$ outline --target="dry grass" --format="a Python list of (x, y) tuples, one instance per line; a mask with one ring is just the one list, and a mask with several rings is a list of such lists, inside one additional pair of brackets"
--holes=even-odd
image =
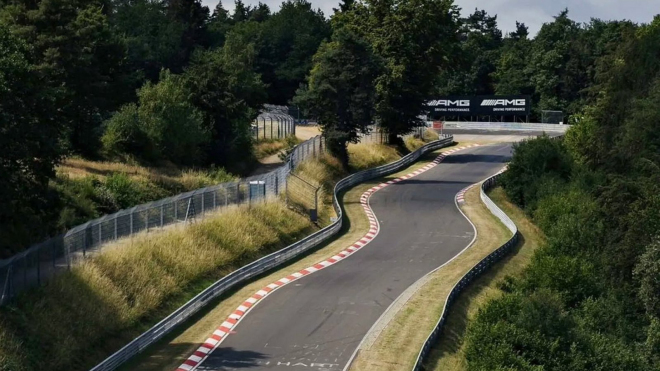
[[(281, 202), (271, 202), (258, 205), (235, 207), (184, 228), (171, 228), (160, 233), (144, 234), (125, 240), (51, 281), (49, 285), (26, 294), (19, 300), (16, 311), (8, 310), (0, 313), (0, 320), (20, 330), (14, 333), (0, 328), (0, 336), (22, 340), (29, 345), (22, 350), (32, 360), (33, 370), (55, 370), (87, 368), (117, 347), (107, 340), (121, 333), (123, 343), (160, 319), (159, 310), (169, 312), (180, 296), (191, 296), (195, 281), (209, 278), (215, 280), (246, 263), (284, 246), (314, 231), (307, 218), (288, 209)], [(12, 343), (3, 341), (0, 345), (0, 355), (17, 356), (10, 354)]]
[(349, 158), (349, 166), (356, 171), (363, 170), (382, 165), (398, 160), (401, 156), (401, 155), (396, 148), (384, 144), (370, 143), (366, 143), (362, 144), (352, 144), (348, 146)]
[(303, 141), (307, 140), (311, 138), (322, 134), (322, 133), (319, 126), (313, 125), (315, 126), (296, 126), (295, 130), (296, 132), (296, 137)]
[(467, 369), (464, 354), (465, 345), (464, 340), (465, 332), (469, 322), (474, 318), (480, 308), (489, 301), (502, 295), (502, 291), (497, 288), (497, 283), (507, 276), (519, 276), (529, 263), (535, 251), (543, 242), (545, 238), (543, 234), (518, 207), (509, 202), (502, 188), (496, 188), (489, 195), (494, 202), (516, 223), (521, 234), (521, 240), (515, 249), (504, 259), (494, 266), (485, 274), (471, 284), (455, 303), (446, 322), (446, 329), (440, 341), (433, 349), (427, 365), (427, 370), (454, 370), (459, 371)]
[[(315, 197), (317, 197), (318, 215), (320, 224), (325, 225), (330, 222), (330, 218), (336, 216), (332, 203), (332, 193), (334, 185), (336, 182), (347, 175), (343, 169), (340, 162), (334, 157), (325, 154), (318, 158), (305, 160), (298, 165), (293, 173), (302, 180), (292, 177), (288, 178), (287, 191), (288, 200), (302, 209), (307, 210), (315, 206)], [(314, 192), (319, 188), (318, 195)]]
[(255, 155), (258, 160), (260, 160), (272, 155), (276, 154), (287, 148), (291, 147), (301, 142), (301, 140), (292, 136), (288, 138), (260, 140), (254, 145)]
[(435, 325), (443, 308), (445, 299), (453, 286), (468, 270), (488, 254), (503, 244), (511, 234), (486, 208), (479, 199), (478, 187), (473, 187), (466, 195), (466, 203), (463, 210), (476, 225), (479, 236), (475, 244), (453, 261), (430, 276), (430, 279), (410, 300), (400, 312), (395, 315), (393, 319), (370, 348), (361, 350), (351, 369), (363, 371), (406, 370), (412, 369), (420, 348), (428, 335)]
[(182, 191), (193, 190), (217, 184), (221, 182), (232, 181), (235, 177), (220, 170), (214, 173), (207, 171), (188, 169), (180, 169), (172, 165), (157, 167), (147, 167), (139, 165), (119, 162), (93, 161), (73, 157), (65, 159), (57, 169), (58, 176), (76, 179), (92, 176), (102, 180), (113, 174), (120, 173), (128, 175), (130, 179), (141, 182), (153, 183), (162, 185), (170, 189), (178, 189)]

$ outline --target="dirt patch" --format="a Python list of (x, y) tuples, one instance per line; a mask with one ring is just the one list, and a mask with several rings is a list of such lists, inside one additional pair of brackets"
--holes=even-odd
[(311, 126), (312, 125), (308, 126), (296, 126), (295, 130), (296, 130), (295, 134), (300, 140), (304, 141), (316, 136), (321, 135), (321, 132), (319, 127), (315, 125)]

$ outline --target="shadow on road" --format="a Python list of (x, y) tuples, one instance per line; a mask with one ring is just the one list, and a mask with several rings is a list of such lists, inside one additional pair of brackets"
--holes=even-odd
[(454, 163), (458, 164), (471, 163), (505, 163), (511, 160), (511, 156), (493, 155), (465, 154), (454, 154), (447, 157), (443, 160), (443, 163)]

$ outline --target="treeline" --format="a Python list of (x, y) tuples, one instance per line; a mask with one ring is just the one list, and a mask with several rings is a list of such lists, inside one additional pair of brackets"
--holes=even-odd
[(229, 15), (220, 2), (212, 12), (198, 0), (76, 0), (46, 1), (0, 0), (0, 205), (0, 259), (31, 243), (60, 232), (72, 224), (97, 215), (118, 202), (105, 200), (109, 186), (93, 179), (78, 181), (57, 178), (54, 170), (63, 158), (74, 155), (93, 160), (116, 160), (149, 165), (170, 164), (181, 167), (222, 168), (239, 175), (247, 174), (254, 162), (251, 123), (264, 103), (287, 104), (310, 69), (312, 56), (331, 32), (329, 22), (323, 13), (304, 0), (285, 1), (276, 13), (263, 4), (251, 8), (236, 0), (234, 15)]
[(510, 199), (525, 209), (547, 235), (547, 244), (538, 251), (523, 276), (503, 282), (504, 296), (488, 303), (468, 329), (467, 365), (470, 370), (514, 369), (519, 370), (658, 370), (660, 366), (660, 202), (660, 66), (660, 16), (651, 23), (626, 34), (613, 53), (598, 62), (591, 91), (596, 93), (562, 141), (545, 137), (525, 142), (517, 146), (510, 166), (504, 177), (504, 187)]

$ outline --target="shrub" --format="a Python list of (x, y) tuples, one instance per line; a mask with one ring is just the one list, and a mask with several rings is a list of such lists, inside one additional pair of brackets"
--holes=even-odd
[(138, 106), (132, 103), (124, 106), (107, 121), (105, 131), (101, 139), (104, 155), (111, 157), (119, 157), (131, 154), (144, 159), (153, 159), (153, 155), (150, 141), (141, 125), (138, 113)]
[(539, 191), (541, 184), (552, 182), (566, 182), (570, 177), (572, 166), (572, 160), (562, 142), (544, 135), (537, 138), (525, 141), (514, 145), (514, 154), (509, 165), (509, 169), (504, 175), (502, 179), (504, 187), (510, 200), (529, 211), (531, 206), (539, 199)]

